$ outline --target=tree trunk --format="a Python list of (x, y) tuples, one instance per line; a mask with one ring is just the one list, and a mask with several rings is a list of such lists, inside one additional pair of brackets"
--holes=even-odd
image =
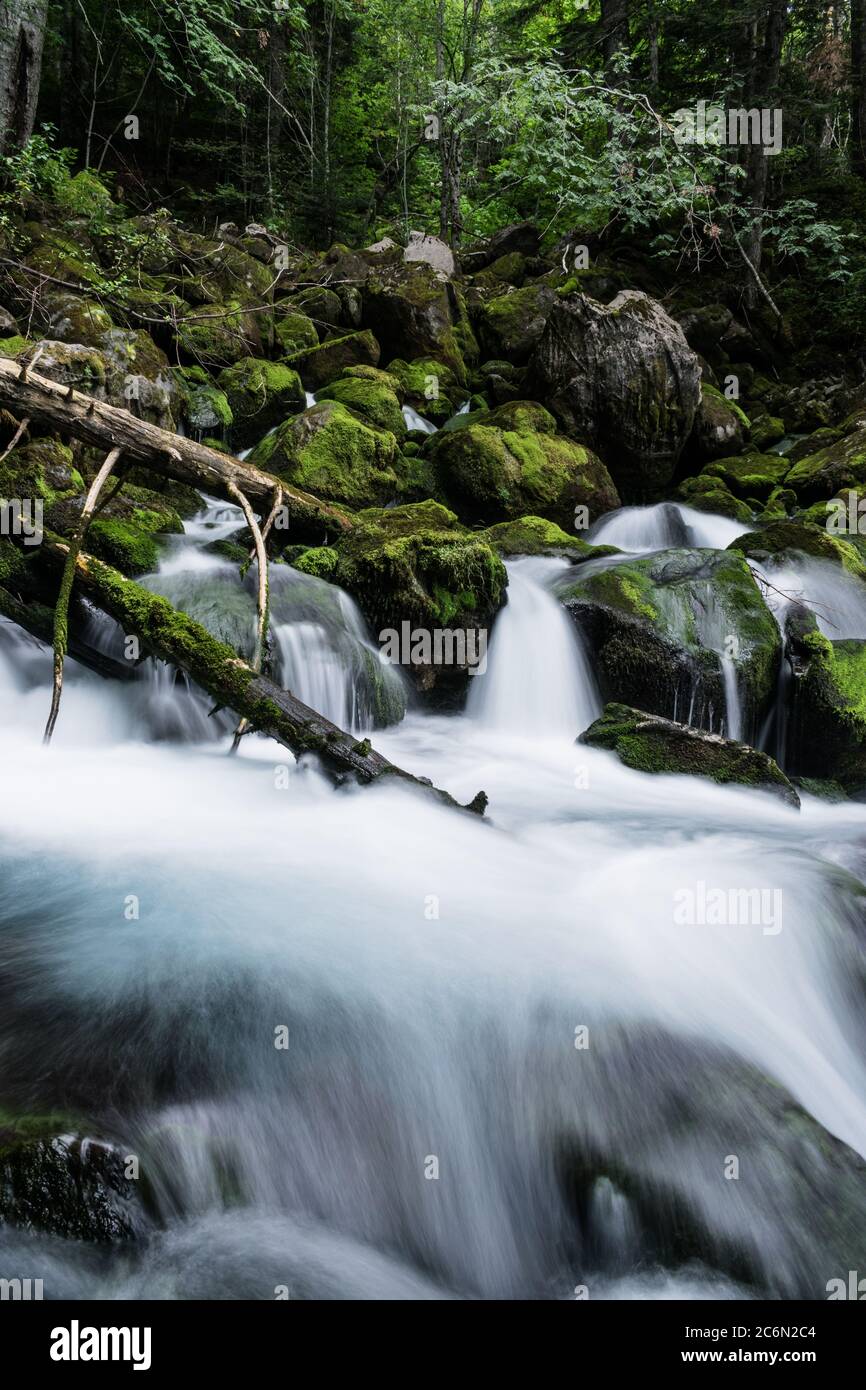
[(627, 48), (628, 42), (629, 8), (629, 0), (602, 0), (601, 15), (602, 49), (605, 79), (610, 86), (620, 85), (621, 77), (617, 75), (615, 59), (620, 52)]
[(851, 0), (851, 164), (853, 171), (862, 177), (866, 177), (866, 0)]
[(31, 372), (22, 379), (22, 363), (0, 358), (0, 405), (19, 417), (25, 415), (36, 422), (100, 448), (120, 448), (125, 457), (168, 477), (233, 501), (230, 485), (238, 486), (260, 510), (269, 511), (277, 487), (282, 487), (291, 526), (307, 530), (311, 527), (331, 536), (351, 529), (352, 519), (338, 508), (293, 488), (250, 464), (154, 426), (131, 415), (128, 411), (100, 402)]
[[(788, 0), (769, 0), (763, 44), (757, 49), (749, 87), (748, 108), (771, 109), (778, 85), (781, 57), (787, 24)], [(760, 273), (761, 266), (763, 222), (768, 176), (768, 158), (761, 143), (750, 144), (747, 158), (746, 197), (751, 219), (745, 241), (746, 254), (756, 273)], [(748, 273), (745, 290), (747, 303), (752, 307), (756, 303), (759, 291), (753, 275)]]
[(0, 156), (27, 143), (33, 132), (40, 86), (43, 45), (47, 20), (48, 0), (0, 0)]

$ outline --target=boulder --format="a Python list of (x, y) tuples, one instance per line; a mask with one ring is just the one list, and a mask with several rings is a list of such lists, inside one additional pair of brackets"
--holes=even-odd
[(796, 809), (800, 804), (796, 790), (772, 758), (746, 744), (728, 739), (621, 704), (608, 703), (599, 719), (580, 735), (579, 743), (614, 751), (624, 765), (635, 770), (655, 774), (680, 774), (705, 777), (721, 785), (737, 785), (771, 792)]
[(608, 306), (577, 293), (557, 300), (550, 313), (535, 356), (531, 377), (536, 395), (548, 404), (569, 434), (600, 450), (625, 501), (657, 496), (671, 482), (679, 457), (691, 432), (701, 396), (700, 365), (679, 327), (656, 301), (638, 291), (622, 291)]
[(224, 303), (217, 301), (206, 302), (193, 306), (179, 318), (177, 324), (177, 346), (182, 355), (190, 361), (206, 368), (218, 370), (243, 358), (260, 354), (262, 345), (260, 330), (255, 316), (245, 311), (237, 299)]
[(720, 458), (708, 464), (703, 468), (701, 476), (718, 480), (736, 495), (745, 498), (765, 498), (784, 481), (790, 467), (783, 455), (750, 453), (741, 455)]
[(453, 287), (439, 279), (430, 266), (424, 263), (386, 265), (370, 275), (364, 287), (364, 320), (380, 343), (385, 359), (401, 358), (408, 361), (425, 356), (434, 357), (447, 365), (462, 384), (466, 380), (464, 349), (467, 345), (464, 318), (459, 301)]
[(403, 255), (404, 263), (420, 262), (429, 266), (439, 279), (446, 280), (452, 278), (456, 271), (456, 265), (453, 253), (447, 244), (438, 237), (419, 231), (411, 231)]
[(734, 496), (722, 478), (702, 474), (696, 477), (687, 479), (680, 484), (676, 494), (678, 498), (694, 509), (740, 521), (749, 526), (754, 521), (754, 512), (747, 503)]
[(396, 358), (388, 363), (387, 372), (400, 383), (405, 403), (436, 424), (442, 424), (454, 415), (465, 393), (451, 367), (433, 358), (421, 357), (409, 362)]
[(233, 443), (241, 447), (261, 438), (270, 428), (304, 409), (306, 397), (298, 372), (282, 363), (247, 357), (222, 371), (217, 380), (218, 387), (225, 393), (233, 419)]
[(314, 392), (337, 379), (346, 368), (360, 365), (379, 366), (380, 352), (378, 341), (370, 331), (365, 329), (329, 339), (314, 347), (306, 348), (287, 357), (286, 362), (298, 372), (305, 387)]
[(461, 266), (465, 273), (472, 274), (482, 270), (504, 256), (516, 253), (524, 257), (534, 257), (538, 254), (541, 238), (538, 228), (528, 221), (509, 225), (499, 230), (486, 239), (483, 245), (461, 254)]
[(485, 306), (478, 324), (479, 337), (485, 353), (495, 359), (504, 359), (514, 366), (524, 365), (530, 360), (543, 335), (549, 314), (557, 300), (556, 291), (547, 282), (535, 282), (491, 299)]
[[(317, 401), (333, 400), (343, 403), (380, 429), (388, 430), (399, 438), (406, 434), (406, 426), (402, 413), (400, 401), (387, 375), (372, 368), (365, 369), (376, 373), (375, 377), (356, 376), (348, 373), (318, 393)], [(364, 369), (349, 369), (359, 371)]]
[(849, 792), (861, 795), (866, 787), (866, 642), (854, 639), (832, 640), (821, 633), (813, 612), (798, 606), (789, 613), (786, 623), (787, 653), (793, 669), (793, 690), (787, 729), (786, 766), (791, 774), (804, 778), (833, 779)]
[(367, 507), (391, 501), (398, 495), (404, 476), (404, 468), (393, 433), (376, 428), (337, 400), (324, 400), (287, 421), (259, 442), (249, 458), (251, 463), (284, 478), (294, 486), (320, 497), (353, 507)]
[(731, 552), (695, 549), (672, 549), (654, 555), (582, 565), (559, 580), (558, 591), (592, 651), (602, 699), (626, 704), (712, 732), (720, 732), (729, 714), (723, 657), (731, 660), (736, 681), (744, 736), (753, 742), (776, 695), (782, 638), (746, 559)]
[(701, 387), (701, 397), (688, 444), (688, 454), (702, 460), (710, 460), (738, 453), (743, 447), (749, 436), (750, 420), (736, 403), (727, 399), (716, 387), (705, 381)]
[(454, 427), (432, 436), (424, 451), (435, 471), (441, 492), (466, 519), (494, 522), (535, 514), (574, 530), (576, 506), (586, 506), (590, 521), (619, 506), (617, 491), (603, 462), (589, 449), (556, 433), (555, 422), (549, 412), (535, 402), (512, 401), (486, 413), (472, 413), (453, 421)]
[(844, 488), (863, 488), (866, 484), (866, 426), (829, 444), (795, 463), (785, 476), (785, 485), (794, 490), (801, 501), (810, 502), (831, 498)]

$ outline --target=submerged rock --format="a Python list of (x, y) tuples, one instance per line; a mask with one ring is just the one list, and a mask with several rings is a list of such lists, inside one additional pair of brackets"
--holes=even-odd
[(728, 739), (621, 704), (611, 703), (606, 705), (602, 715), (580, 737), (579, 742), (613, 751), (627, 767), (643, 772), (666, 774), (674, 773), (705, 777), (720, 784), (735, 784), (772, 792), (793, 807), (799, 807), (799, 798), (794, 787), (772, 758), (746, 744)]
[(622, 292), (607, 306), (580, 293), (557, 299), (551, 311), (534, 360), (532, 375), (535, 393), (546, 402), (569, 434), (602, 451), (614, 480), (627, 500), (655, 497), (672, 479), (681, 453), (689, 437), (701, 399), (701, 368), (679, 325), (648, 295), (631, 290)]

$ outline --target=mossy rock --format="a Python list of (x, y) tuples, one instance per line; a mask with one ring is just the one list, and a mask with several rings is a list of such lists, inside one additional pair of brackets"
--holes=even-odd
[(555, 290), (549, 284), (536, 282), (493, 299), (486, 305), (479, 323), (479, 334), (483, 350), (491, 357), (504, 359), (517, 366), (527, 363), (543, 332), (551, 309), (557, 298)]
[(733, 741), (618, 703), (608, 703), (601, 716), (579, 738), (580, 743), (613, 751), (624, 765), (634, 770), (652, 774), (678, 774), (704, 777), (721, 785), (736, 785), (771, 792), (796, 809), (800, 804), (796, 790), (772, 758), (744, 743)]
[(813, 432), (804, 438), (797, 440), (786, 452), (784, 456), (791, 466), (840, 441), (847, 431), (843, 429), (824, 427)]
[(192, 307), (177, 323), (177, 348), (195, 363), (216, 370), (232, 365), (247, 356), (255, 356), (261, 347), (261, 337), (254, 316), (244, 311), (237, 299), (228, 302), (208, 301)]
[(60, 1115), (13, 1117), (0, 1110), (0, 1228), (5, 1224), (28, 1231), (37, 1231), (74, 1241), (105, 1243), (133, 1239), (145, 1225), (138, 1184), (125, 1177), (125, 1155), (105, 1141), (83, 1137), (77, 1122)]
[(225, 393), (233, 418), (233, 442), (241, 447), (262, 437), (270, 428), (302, 410), (305, 404), (305, 393), (298, 373), (286, 364), (255, 358), (245, 358), (220, 372), (217, 381), (218, 387)]
[(119, 570), (128, 577), (133, 578), (153, 572), (159, 567), (160, 549), (153, 530), (118, 518), (100, 516), (93, 520), (88, 529), (86, 546), (89, 552)]
[(204, 437), (214, 435), (217, 430), (221, 433), (231, 428), (233, 421), (233, 413), (228, 398), (222, 390), (212, 385), (197, 385), (188, 393), (186, 405), (186, 417), (189, 428), (200, 439)]
[(793, 703), (789, 719), (786, 758), (791, 775), (835, 780), (849, 793), (860, 794), (866, 789), (866, 642), (853, 639), (832, 641), (820, 632), (814, 614), (800, 607), (789, 614), (786, 627), (788, 650), (795, 672)]
[(742, 498), (757, 497), (765, 498), (784, 481), (791, 467), (783, 456), (751, 453), (743, 455), (721, 458), (707, 464), (702, 471), (702, 476), (719, 479), (736, 495)]
[[(454, 513), (432, 500), (385, 509), (367, 509), (357, 514), (353, 530), (337, 542), (338, 561), (332, 579), (356, 598), (376, 636), (388, 630), (400, 632), (405, 622), (412, 629), (486, 632), (504, 597), (508, 577), (499, 555), (485, 540), (461, 527)], [(434, 692), (436, 699), (449, 703), (466, 692), (467, 667), (418, 663), (410, 666), (410, 673), (422, 691)]]
[(94, 299), (68, 291), (59, 291), (48, 296), (45, 301), (49, 316), (47, 335), (57, 341), (82, 344), (92, 347), (100, 347), (105, 335), (115, 326), (111, 317), (102, 305)]
[(464, 392), (451, 368), (444, 363), (429, 357), (421, 357), (410, 362), (397, 358), (388, 363), (387, 372), (399, 382), (404, 394), (404, 401), (424, 417), (437, 424), (442, 424), (453, 415)]
[(338, 401), (327, 400), (317, 404), (278, 427), (276, 431), (260, 441), (250, 457), (250, 462), (317, 496), (353, 507), (363, 507), (392, 500), (400, 490), (400, 458), (394, 433), (376, 428)]
[(478, 352), (464, 306), (455, 288), (440, 280), (430, 266), (421, 262), (377, 267), (364, 284), (364, 320), (375, 334), (386, 360), (399, 359), (413, 361), (420, 357), (432, 357), (448, 365), (461, 385), (467, 381), (466, 358)]
[(754, 513), (751, 507), (732, 494), (722, 479), (702, 475), (682, 481), (677, 491), (677, 497), (691, 507), (710, 514), (724, 516), (748, 525), (754, 521)]
[[(754, 559), (791, 554), (803, 554), (838, 564), (857, 578), (866, 580), (866, 561), (858, 548), (844, 537), (832, 535), (825, 529), (808, 522), (784, 519), (772, 522), (762, 529), (739, 536), (728, 548)], [(864, 590), (864, 605), (866, 605), (866, 590)]]
[(491, 296), (500, 295), (509, 287), (521, 287), (526, 277), (526, 258), (519, 252), (515, 251), (501, 256), (473, 277), (473, 287)]
[(702, 459), (715, 459), (737, 453), (749, 437), (750, 427), (749, 419), (738, 405), (724, 396), (716, 387), (705, 381), (701, 388), (701, 397), (688, 446), (689, 452)]
[(315, 325), (307, 315), (296, 312), (280, 312), (275, 310), (274, 333), (284, 355), (290, 356), (300, 351), (316, 347), (320, 341)]
[(44, 438), (16, 447), (0, 464), (0, 497), (7, 499), (39, 499), (48, 506), (59, 500), (83, 493), (85, 486), (82, 476), (74, 465), (72, 449), (56, 440)]
[(525, 516), (516, 520), (499, 523), (475, 534), (494, 548), (500, 555), (507, 556), (547, 555), (579, 561), (618, 553), (617, 548), (610, 546), (594, 546), (578, 537), (563, 530), (555, 523), (536, 516)]
[(108, 363), (104, 352), (83, 345), (62, 343), (52, 340), (44, 340), (39, 344), (42, 349), (38, 364), (38, 373), (62, 385), (71, 385), (82, 393), (95, 396), (98, 400), (105, 400), (107, 395)]
[(407, 432), (399, 400), (394, 391), (380, 381), (356, 376), (346, 375), (318, 393), (318, 400), (335, 400), (351, 408), (378, 427), (390, 431), (399, 438)]
[(833, 497), (844, 488), (862, 488), (866, 483), (866, 429), (861, 429), (820, 449), (795, 463), (785, 477), (785, 485), (795, 491), (802, 502), (808, 503)]
[(300, 290), (282, 302), (291, 306), (294, 311), (304, 315), (324, 329), (339, 326), (342, 321), (343, 312), (341, 300), (335, 291), (321, 285), (313, 285)]
[(53, 200), (58, 208), (71, 214), (90, 218), (97, 214), (103, 215), (117, 208), (109, 192), (96, 174), (86, 168), (70, 178), (61, 181), (54, 187)]
[(287, 357), (286, 362), (298, 372), (306, 389), (316, 392), (322, 387), (336, 380), (349, 367), (361, 365), (378, 366), (380, 352), (377, 340), (369, 330), (362, 330), (327, 340), (315, 347), (308, 348)]
[(18, 334), (14, 334), (7, 337), (0, 338), (0, 358), (15, 359), (32, 345), (32, 340)]
[(779, 442), (784, 438), (787, 432), (783, 418), (767, 415), (761, 415), (751, 421), (751, 442), (760, 454), (767, 451), (771, 445)]
[(595, 655), (594, 663), (603, 698), (673, 719), (692, 710), (690, 722), (711, 732), (720, 732), (726, 701), (721, 656), (729, 653), (734, 662), (745, 734), (753, 740), (776, 696), (781, 647), (779, 630), (745, 558), (731, 551), (672, 549), (657, 554), (630, 559), (601, 568), (591, 563), (567, 574), (556, 587)]
[(511, 401), (473, 421), (431, 437), (425, 451), (436, 471), (442, 495), (467, 519), (494, 522), (534, 514), (555, 521), (564, 528), (574, 526), (576, 506), (586, 506), (590, 522), (620, 505), (619, 497), (605, 465), (592, 451), (556, 433), (553, 417), (537, 402)]
[(331, 582), (338, 564), (339, 557), (337, 550), (332, 547), (325, 546), (306, 549), (296, 558), (290, 561), (294, 567), (307, 574)]

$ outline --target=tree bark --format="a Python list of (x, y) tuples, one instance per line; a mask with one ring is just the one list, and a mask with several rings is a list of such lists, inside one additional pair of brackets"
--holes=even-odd
[(851, 163), (853, 171), (862, 177), (866, 177), (866, 0), (851, 0)]
[(621, 75), (617, 73), (615, 60), (618, 54), (627, 48), (629, 33), (629, 0), (602, 0), (601, 15), (602, 49), (605, 79), (610, 86), (619, 86), (621, 82)]
[(165, 476), (234, 502), (230, 484), (240, 488), (251, 501), (269, 513), (276, 489), (281, 486), (292, 529), (295, 522), (308, 529), (312, 524), (331, 536), (351, 529), (352, 520), (338, 508), (298, 490), (250, 464), (154, 426), (131, 415), (128, 411), (99, 401), (29, 371), (23, 379), (21, 362), (0, 358), (0, 405), (19, 417), (26, 414), (31, 420), (100, 448), (121, 449), (125, 457)]
[(43, 46), (47, 20), (48, 0), (0, 0), (0, 156), (26, 144), (33, 132), (40, 86)]
[[(765, 109), (770, 108), (778, 86), (782, 49), (786, 32), (788, 13), (787, 0), (769, 0), (763, 43), (757, 51), (749, 85), (747, 106), (751, 108)], [(745, 249), (747, 260), (759, 276), (761, 267), (763, 222), (768, 176), (768, 158), (759, 142), (749, 146), (746, 164), (747, 172), (745, 190), (751, 221), (745, 241)], [(746, 300), (751, 307), (757, 302), (758, 292), (754, 276), (748, 275), (745, 288)]]

